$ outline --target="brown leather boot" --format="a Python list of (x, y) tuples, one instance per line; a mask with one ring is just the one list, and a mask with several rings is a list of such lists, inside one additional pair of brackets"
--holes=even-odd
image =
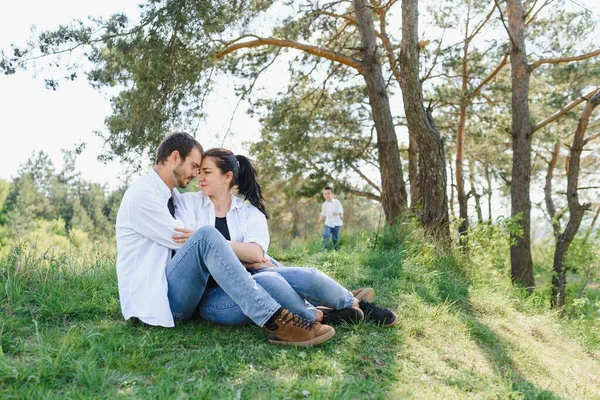
[(359, 288), (355, 290), (351, 291), (354, 297), (358, 299), (359, 300), (363, 300), (371, 302), (373, 301), (375, 294), (375, 292), (373, 288), (367, 287), (365, 288)]
[(299, 346), (313, 346), (324, 342), (335, 336), (335, 331), (333, 327), (310, 321), (292, 313), (283, 308), (278, 318), (274, 322), (275, 328), (270, 329), (265, 327), (268, 333), (267, 339), (269, 343)]

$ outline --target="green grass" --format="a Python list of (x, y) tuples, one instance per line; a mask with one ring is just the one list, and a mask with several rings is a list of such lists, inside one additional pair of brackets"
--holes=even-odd
[(79, 261), (68, 256), (37, 258), (14, 254), (0, 261), (0, 398), (48, 399), (81, 398), (239, 398), (278, 399), (418, 398), (545, 399), (600, 398), (600, 351), (597, 342), (582, 340), (580, 325), (560, 320), (546, 309), (539, 295), (528, 296), (509, 286), (505, 271), (500, 266), (489, 266), (475, 255), (469, 262), (456, 255), (445, 255), (414, 232), (402, 232), (399, 244), (395, 233), (368, 234), (343, 238), (340, 252), (319, 252), (318, 240), (284, 251), (273, 251), (274, 256), (289, 265), (317, 266), (350, 288), (368, 285), (376, 289), (376, 302), (396, 310), (402, 322), (392, 329), (366, 324), (339, 327), (333, 340), (314, 348), (297, 349), (266, 344), (264, 330), (251, 326), (230, 328), (198, 320), (170, 329), (144, 327), (121, 320), (113, 259)]

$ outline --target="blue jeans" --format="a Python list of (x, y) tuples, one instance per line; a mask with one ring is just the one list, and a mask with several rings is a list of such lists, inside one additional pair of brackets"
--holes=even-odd
[(323, 239), (323, 249), (327, 249), (328, 247), (328, 243), (330, 235), (332, 239), (333, 248), (336, 250), (338, 249), (338, 239), (339, 233), (341, 226), (339, 226), (331, 227), (326, 225), (324, 226)]
[(240, 312), (257, 325), (263, 326), (269, 319), (281, 306), (256, 281), (240, 262), (229, 245), (220, 232), (210, 226), (205, 226), (197, 230), (176, 253), (166, 266), (166, 274), (168, 286), (168, 298), (172, 314), (176, 320), (185, 320), (191, 318), (200, 303), (208, 293), (205, 293), (208, 278), (212, 275), (223, 291), (239, 305)]
[[(314, 268), (302, 267), (290, 267), (282, 266), (276, 261), (272, 260), (276, 267), (259, 270), (252, 273), (253, 278), (279, 303), (291, 312), (309, 320), (314, 321), (316, 317), (316, 310), (314, 306), (321, 305), (337, 309), (352, 307), (353, 297), (350, 292), (324, 273)], [(209, 289), (198, 308), (199, 317), (223, 324), (234, 325), (248, 324), (250, 320), (232, 298), (228, 296), (221, 287)]]

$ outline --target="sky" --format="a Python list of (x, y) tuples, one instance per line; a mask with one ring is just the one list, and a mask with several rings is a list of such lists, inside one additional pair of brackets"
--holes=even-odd
[[(8, 76), (0, 75), (0, 179), (10, 180), (16, 176), (19, 167), (36, 152), (41, 150), (48, 153), (56, 169), (62, 168), (63, 150), (73, 150), (78, 143), (85, 142), (86, 148), (77, 159), (76, 168), (81, 172), (84, 179), (99, 183), (106, 183), (111, 190), (117, 187), (126, 173), (128, 167), (117, 161), (105, 164), (97, 160), (103, 149), (103, 139), (93, 132), (105, 130), (104, 120), (111, 110), (108, 96), (93, 89), (83, 76), (71, 82), (61, 82), (57, 91), (45, 89), (44, 79), (49, 73), (26, 70)], [(125, 0), (105, 0), (98, 2), (63, 0), (53, 2), (24, 0), (3, 5), (3, 12), (9, 7), (10, 11), (0, 13), (0, 48), (7, 52), (12, 42), (22, 46), (30, 35), (31, 28), (34, 24), (38, 32), (65, 24), (75, 18), (85, 19), (89, 16), (107, 16), (123, 10), (129, 15), (138, 15), (137, 1)], [(232, 82), (223, 76), (218, 83), (218, 93), (214, 93), (206, 102), (207, 120), (200, 123), (197, 137), (205, 148), (223, 146), (231, 149), (237, 153), (247, 154), (247, 146), (242, 143), (257, 140), (261, 125), (246, 114), (246, 103), (241, 103), (234, 115), (237, 100), (234, 95)], [(224, 140), (224, 134), (228, 130), (233, 115), (230, 132)]]
[[(0, 179), (9, 180), (16, 176), (18, 168), (35, 152), (42, 150), (48, 154), (57, 170), (62, 167), (62, 149), (69, 150), (84, 141), (87, 147), (79, 157), (76, 166), (84, 178), (91, 181), (106, 184), (111, 188), (117, 188), (128, 167), (117, 162), (103, 164), (96, 159), (102, 153), (103, 141), (94, 132), (104, 130), (104, 118), (110, 114), (109, 97), (91, 88), (83, 77), (71, 82), (63, 82), (58, 90), (53, 91), (45, 89), (43, 79), (47, 74), (30, 71), (20, 71), (10, 76), (0, 75)], [(68, 0), (59, 0), (51, 2), (39, 0), (23, 0), (6, 3), (0, 16), (0, 49), (9, 50), (10, 43), (23, 44), (30, 35), (31, 26), (35, 25), (38, 31), (54, 28), (75, 18), (85, 19), (89, 15), (106, 17), (115, 12), (123, 11), (132, 16), (138, 15), (137, 1), (127, 0), (82, 1)], [(218, 83), (218, 89), (206, 102), (207, 119), (200, 124), (197, 138), (206, 147), (225, 146), (237, 153), (247, 154), (247, 147), (241, 143), (258, 139), (261, 125), (246, 114), (246, 104), (241, 104), (234, 116), (233, 111), (237, 102), (232, 90), (232, 82), (223, 77)], [(572, 3), (581, 4), (600, 16), (600, 6), (598, 0), (573, 0)], [(268, 83), (272, 85), (271, 90), (282, 84), (276, 77), (270, 77)], [(228, 129), (232, 116), (231, 133), (224, 141), (222, 136)]]

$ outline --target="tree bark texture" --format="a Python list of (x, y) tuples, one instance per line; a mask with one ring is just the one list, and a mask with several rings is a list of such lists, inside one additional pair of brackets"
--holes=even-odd
[(570, 151), (569, 167), (567, 179), (567, 199), (569, 210), (569, 220), (562, 234), (558, 237), (554, 256), (552, 286), (552, 305), (562, 313), (564, 309), (566, 289), (566, 280), (565, 257), (572, 241), (578, 231), (585, 211), (591, 207), (591, 203), (579, 204), (578, 193), (578, 181), (579, 175), (581, 154), (585, 143), (584, 138), (590, 116), (594, 108), (600, 104), (600, 92), (592, 97), (586, 104), (580, 118)]
[(402, 0), (402, 36), (400, 57), (401, 71), (401, 86), (404, 106), (409, 132), (416, 139), (418, 147), (418, 187), (420, 191), (419, 207), (412, 206), (420, 214), (421, 222), (426, 231), (445, 242), (449, 243), (450, 238), (449, 225), (446, 167), (445, 155), (441, 136), (434, 126), (432, 116), (424, 109), (421, 83), (419, 77), (418, 22), (418, 0)]
[(359, 31), (361, 40), (361, 52), (363, 68), (361, 72), (367, 84), (368, 93), (377, 135), (377, 145), (382, 187), (381, 193), (383, 209), (387, 223), (394, 223), (401, 215), (407, 206), (407, 196), (400, 159), (398, 142), (384, 79), (378, 53), (377, 39), (374, 27), (372, 14), (368, 0), (353, 0), (356, 15), (357, 27)]
[(532, 125), (530, 119), (528, 99), (529, 91), (529, 75), (525, 45), (525, 32), (523, 4), (520, 0), (507, 0), (508, 33), (510, 38), (510, 51), (512, 90), (512, 149), (513, 153), (511, 191), (511, 216), (515, 218), (520, 215), (520, 224), (522, 228), (522, 235), (512, 236), (516, 243), (510, 248), (511, 262), (511, 277), (514, 282), (524, 286), (529, 292), (535, 287), (532, 265), (530, 230), (530, 213), (531, 205), (530, 194)]

